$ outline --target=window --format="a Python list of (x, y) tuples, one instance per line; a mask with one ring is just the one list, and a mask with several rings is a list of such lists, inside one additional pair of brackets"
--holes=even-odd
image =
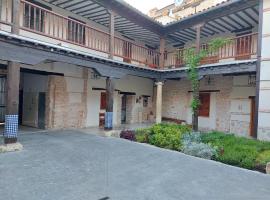
[(69, 20), (68, 23), (68, 40), (76, 43), (84, 45), (85, 43), (85, 23), (79, 21), (71, 18), (73, 20)]
[(100, 104), (100, 108), (101, 110), (105, 110), (106, 108), (106, 92), (102, 92), (101, 95)]
[(202, 117), (209, 117), (210, 115), (210, 93), (200, 93), (199, 98), (200, 102), (199, 111), (199, 116)]
[[(23, 23), (24, 21), (24, 27), (37, 31), (42, 32), (44, 32), (45, 28), (45, 22), (44, 24), (45, 18), (45, 10), (41, 9), (37, 7), (35, 7), (29, 4), (25, 4), (24, 9), (24, 18)], [(28, 2), (35, 3), (34, 1), (30, 1)], [(36, 5), (41, 6), (43, 5), (38, 5), (38, 4)], [(46, 8), (47, 10), (47, 7)]]
[(148, 96), (143, 96), (143, 107), (148, 107)]

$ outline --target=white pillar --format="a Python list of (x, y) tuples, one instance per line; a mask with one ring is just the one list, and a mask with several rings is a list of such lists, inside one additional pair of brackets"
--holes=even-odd
[(261, 24), (261, 28), (259, 36), (259, 40), (261, 41), (261, 45), (259, 45), (259, 51), (258, 49), (259, 54), (261, 49), (261, 57), (259, 56), (258, 60), (259, 74), (257, 71), (257, 81), (258, 87), (257, 91), (258, 103), (258, 118), (257, 135), (258, 139), (270, 140), (270, 105), (269, 101), (270, 97), (270, 45), (269, 47), (270, 41), (270, 23), (269, 25), (270, 17), (270, 0), (260, 0), (260, 3), (263, 3), (260, 10), (261, 18), (260, 20)]
[(157, 90), (156, 95), (156, 122), (157, 124), (162, 122), (162, 92), (163, 82), (159, 81), (161, 82), (156, 82), (157, 89), (156, 92)]

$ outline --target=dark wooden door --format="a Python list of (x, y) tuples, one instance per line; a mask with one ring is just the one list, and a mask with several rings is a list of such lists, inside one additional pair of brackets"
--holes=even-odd
[(121, 122), (122, 124), (126, 123), (126, 118), (127, 104), (127, 96), (125, 95), (123, 95), (122, 98), (121, 113)]
[[(100, 96), (100, 111), (102, 110), (106, 110), (106, 92), (102, 92)], [(102, 112), (100, 112), (99, 115), (99, 127), (104, 127), (105, 123), (105, 115), (104, 111)]]
[(46, 108), (45, 110), (46, 106), (46, 96), (45, 92), (41, 92), (39, 93), (38, 106), (38, 128), (41, 129), (45, 129), (45, 112)]
[(254, 123), (255, 113), (255, 97), (250, 97), (251, 103), (251, 107), (250, 122), (250, 135), (251, 137), (255, 137), (254, 128), (255, 127)]

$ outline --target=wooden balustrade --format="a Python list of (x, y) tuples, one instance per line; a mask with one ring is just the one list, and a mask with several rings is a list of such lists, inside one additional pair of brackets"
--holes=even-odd
[[(104, 31), (90, 26), (80, 21), (52, 12), (52, 11), (24, 0), (21, 0), (21, 23), (20, 28), (23, 30), (45, 36), (56, 40), (65, 42), (90, 49), (108, 54), (109, 54), (110, 34)], [(156, 69), (159, 65), (160, 56), (165, 56), (164, 57), (165, 67), (180, 67), (185, 65), (184, 61), (185, 49), (179, 49), (169, 52), (165, 51), (163, 55), (162, 55), (157, 51), (116, 36), (114, 40), (114, 56), (122, 58), (124, 62), (130, 63), (133, 61), (139, 64), (145, 65)], [(222, 60), (231, 59), (238, 60), (249, 59), (255, 57), (257, 53), (257, 46), (258, 34), (256, 33), (246, 35), (232, 38), (230, 42), (216, 52), (211, 53), (201, 61), (201, 64), (219, 63)], [(0, 10), (0, 29), (3, 30), (1, 23), (2, 24), (11, 25), (12, 21), (12, 0), (2, 0)], [(207, 44), (201, 46), (202, 49), (208, 48)]]
[(0, 3), (0, 20), (1, 24), (6, 24), (10, 25), (12, 22), (12, 9), (11, 11), (12, 5), (12, 1), (10, 0), (2, 0)]
[(31, 3), (26, 1), (22, 0), (23, 16), (23, 20), (22, 29), (44, 35), (51, 38), (71, 43), (102, 52), (109, 52), (109, 34), (101, 30), (96, 29), (89, 26), (84, 23), (77, 20), (60, 15)]
[[(208, 64), (217, 63), (221, 61), (222, 60), (230, 59), (239, 60), (243, 60), (250, 59), (257, 54), (257, 49), (258, 33), (251, 33), (253, 34), (249, 34), (233, 38), (229, 40), (227, 44), (226, 44), (221, 48), (218, 51), (209, 53), (201, 62), (201, 64)], [(186, 48), (181, 48), (183, 49), (177, 49), (174, 51), (169, 52), (165, 54), (165, 67), (180, 67), (184, 66), (185, 62), (185, 57), (184, 59)], [(205, 49), (205, 51), (208, 47), (207, 43), (206, 44), (201, 45), (201, 49)]]
[(129, 62), (133, 61), (147, 65), (152, 68), (157, 68), (155, 67), (159, 66), (159, 59), (160, 53), (156, 51), (145, 47), (141, 45), (136, 44), (129, 41), (124, 40), (118, 37), (115, 37), (115, 47), (114, 52), (115, 56), (117, 56), (123, 58), (125, 62)]

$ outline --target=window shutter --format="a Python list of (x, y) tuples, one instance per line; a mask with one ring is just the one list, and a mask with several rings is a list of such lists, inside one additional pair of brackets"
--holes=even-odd
[(200, 93), (199, 99), (200, 99), (199, 115), (199, 116), (204, 117), (209, 117), (210, 115), (210, 93)]

